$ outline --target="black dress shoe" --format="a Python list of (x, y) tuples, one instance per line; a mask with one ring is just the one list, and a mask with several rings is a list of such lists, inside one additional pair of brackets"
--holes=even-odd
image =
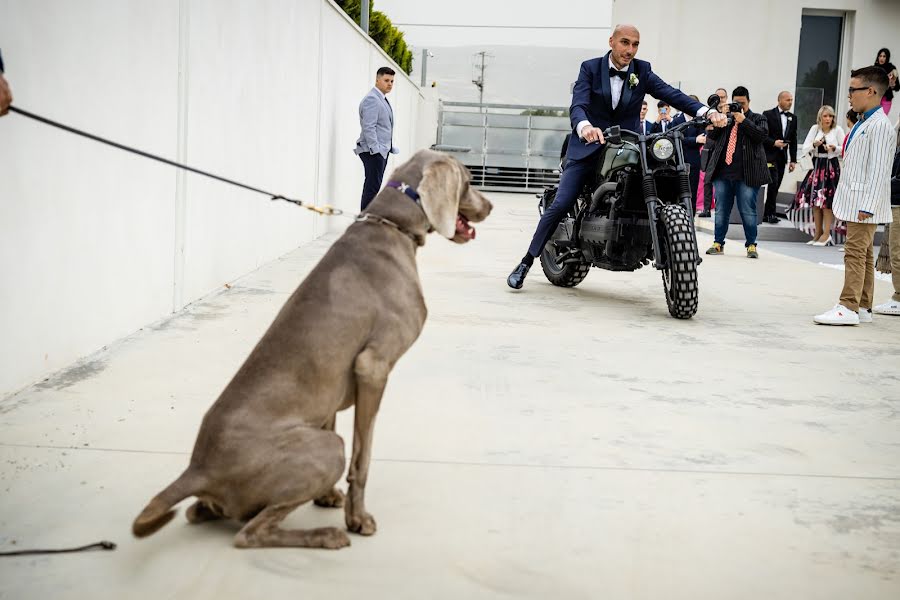
[(525, 278), (530, 268), (530, 266), (524, 263), (520, 263), (507, 278), (507, 282), (510, 287), (514, 289), (521, 289), (523, 286)]
[(711, 212), (705, 210), (700, 212), (697, 216), (703, 218), (710, 218), (711, 216)]
[(774, 215), (771, 215), (764, 217), (765, 222), (772, 224), (776, 224), (780, 222), (781, 219)]

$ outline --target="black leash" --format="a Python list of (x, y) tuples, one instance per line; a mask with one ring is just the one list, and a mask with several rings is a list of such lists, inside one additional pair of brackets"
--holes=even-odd
[(320, 207), (295, 199), (276, 194), (195, 168), (140, 150), (115, 142), (21, 109), (10, 105), (9, 111), (51, 126), (128, 152), (223, 182), (251, 191), (269, 196), (271, 200), (282, 200), (324, 215), (344, 215), (343, 211), (328, 205)]
[(5, 552), (0, 552), (0, 556), (15, 556), (30, 555), (45, 554), (68, 553), (85, 551), (97, 549), (108, 550), (113, 550), (117, 547), (115, 543), (104, 540), (100, 542), (79, 547), (63, 549), (35, 549)]

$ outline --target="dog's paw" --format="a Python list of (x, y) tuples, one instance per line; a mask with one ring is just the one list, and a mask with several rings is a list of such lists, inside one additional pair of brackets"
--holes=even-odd
[(337, 488), (333, 488), (331, 491), (320, 497), (314, 500), (315, 505), (328, 508), (339, 508), (344, 506), (345, 496), (343, 492)]
[(351, 543), (349, 538), (345, 532), (335, 528), (326, 528), (325, 533), (321, 541), (322, 543), (321, 547), (325, 549), (340, 549), (351, 545)]
[(360, 515), (347, 515), (346, 520), (347, 527), (349, 531), (362, 535), (372, 535), (376, 532), (377, 526), (374, 518), (368, 513), (363, 513)]

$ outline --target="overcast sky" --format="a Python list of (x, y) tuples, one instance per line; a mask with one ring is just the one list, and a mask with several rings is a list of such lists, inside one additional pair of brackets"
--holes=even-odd
[[(610, 30), (611, 0), (558, 0), (554, 2), (546, 0), (446, 0), (434, 2), (423, 0), (374, 0), (374, 9), (384, 12), (399, 29), (404, 32), (407, 43), (417, 48), (456, 46), (469, 46), (482, 44), (495, 45), (546, 46), (576, 48), (607, 48)], [(446, 25), (473, 25), (581, 27), (597, 29), (514, 29), (492, 28), (451, 28)], [(420, 27), (407, 24), (436, 24), (445, 27)]]

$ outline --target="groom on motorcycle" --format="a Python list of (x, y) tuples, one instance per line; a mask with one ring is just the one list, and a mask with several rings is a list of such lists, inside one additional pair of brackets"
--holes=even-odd
[[(633, 25), (617, 25), (609, 39), (610, 51), (604, 56), (583, 62), (573, 90), (570, 111), (573, 132), (570, 136), (565, 163), (554, 203), (542, 215), (527, 253), (506, 280), (511, 288), (520, 289), (530, 268), (561, 221), (574, 205), (581, 189), (596, 166), (596, 153), (605, 142), (603, 129), (616, 125), (635, 132), (639, 129), (640, 113), (645, 94), (649, 94), (689, 114), (700, 116), (706, 114), (710, 109), (670, 86), (652, 72), (650, 63), (634, 58), (638, 50), (640, 34)], [(716, 127), (725, 127), (728, 118), (715, 112), (710, 118)]]

